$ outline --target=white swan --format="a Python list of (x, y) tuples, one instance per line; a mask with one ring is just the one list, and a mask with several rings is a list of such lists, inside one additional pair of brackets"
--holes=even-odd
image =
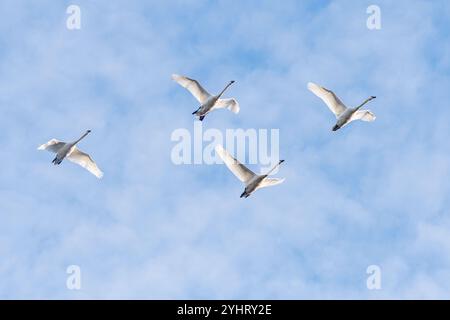
[(215, 149), (217, 153), (221, 158), (232, 173), (241, 181), (245, 184), (245, 189), (241, 196), (246, 198), (250, 196), (253, 192), (260, 188), (267, 187), (275, 185), (282, 183), (285, 179), (268, 178), (268, 175), (276, 169), (285, 160), (280, 160), (279, 163), (266, 174), (262, 175), (258, 175), (254, 173), (244, 165), (234, 158), (220, 145), (216, 145)]
[(349, 123), (355, 120), (361, 120), (370, 122), (375, 120), (376, 116), (369, 110), (359, 110), (361, 107), (376, 97), (372, 96), (365, 100), (362, 104), (355, 108), (347, 108), (337, 96), (332, 91), (318, 85), (310, 82), (307, 86), (309, 90), (317, 96), (322, 99), (329, 108), (335, 115), (337, 119), (337, 123), (335, 125), (331, 130), (335, 131), (343, 127)]
[(46, 150), (51, 152), (56, 153), (56, 157), (53, 159), (52, 163), (55, 165), (59, 165), (66, 158), (70, 161), (75, 163), (81, 166), (86, 169), (93, 174), (98, 178), (103, 178), (103, 172), (98, 168), (96, 164), (89, 155), (79, 150), (76, 146), (77, 142), (78, 143), (89, 134), (92, 130), (87, 130), (79, 139), (73, 142), (69, 143), (62, 142), (58, 140), (53, 139), (46, 143), (38, 147), (38, 150)]
[(236, 114), (239, 112), (240, 108), (238, 103), (235, 98), (223, 99), (220, 98), (223, 94), (235, 81), (230, 81), (224, 89), (217, 95), (213, 96), (208, 93), (196, 80), (186, 77), (175, 74), (173, 74), (172, 79), (185, 88), (198, 100), (201, 105), (197, 110), (191, 113), (199, 117), (199, 120), (202, 121), (206, 115), (208, 113), (214, 110), (222, 108), (226, 108), (235, 113)]

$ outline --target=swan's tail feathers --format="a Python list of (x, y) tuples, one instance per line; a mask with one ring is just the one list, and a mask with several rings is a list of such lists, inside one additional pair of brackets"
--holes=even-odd
[(202, 121), (204, 121), (202, 120), (206, 117), (203, 115), (201, 116), (199, 116), (199, 120)]

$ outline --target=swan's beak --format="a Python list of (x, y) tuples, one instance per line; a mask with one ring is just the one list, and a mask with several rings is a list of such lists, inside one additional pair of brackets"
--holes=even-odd
[(286, 160), (280, 160), (279, 163), (280, 164), (284, 162)]
[(92, 130), (87, 130), (87, 133), (90, 133), (91, 131)]
[(332, 131), (337, 131), (339, 128), (340, 127), (336, 124), (332, 129)]
[(235, 81), (233, 80), (231, 80), (230, 83), (231, 84), (235, 83)]
[(244, 198), (242, 197), (246, 196), (246, 192), (244, 191), (240, 196), (240, 198)]
[(371, 99), (376, 99), (376, 96), (371, 96)]

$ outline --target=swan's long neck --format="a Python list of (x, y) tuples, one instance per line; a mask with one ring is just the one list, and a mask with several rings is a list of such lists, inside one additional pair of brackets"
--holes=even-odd
[(355, 111), (357, 111), (358, 110), (366, 104), (373, 99), (376, 99), (374, 98), (376, 97), (372, 96), (368, 98), (364, 101), (364, 102), (357, 107), (356, 106)]
[(230, 81), (232, 82), (229, 82), (223, 90), (219, 93), (218, 98), (220, 98), (223, 94), (234, 82), (235, 81)]
[(283, 164), (284, 160), (280, 160), (279, 163), (274, 166), (270, 171), (266, 173), (266, 176), (269, 176), (274, 170), (278, 168), (281, 164), (282, 162)]
[(86, 132), (77, 140), (72, 144), (75, 145), (78, 143), (89, 134), (89, 131)]

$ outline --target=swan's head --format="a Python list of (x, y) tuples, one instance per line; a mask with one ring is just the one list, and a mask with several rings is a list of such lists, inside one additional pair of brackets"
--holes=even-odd
[(336, 131), (341, 128), (336, 124), (332, 129), (332, 131)]
[(233, 80), (231, 80), (230, 83), (230, 85), (236, 82)]
[(87, 130), (86, 132), (87, 134), (91, 132), (91, 130)]
[(371, 100), (376, 99), (376, 96), (372, 96), (368, 99)]

